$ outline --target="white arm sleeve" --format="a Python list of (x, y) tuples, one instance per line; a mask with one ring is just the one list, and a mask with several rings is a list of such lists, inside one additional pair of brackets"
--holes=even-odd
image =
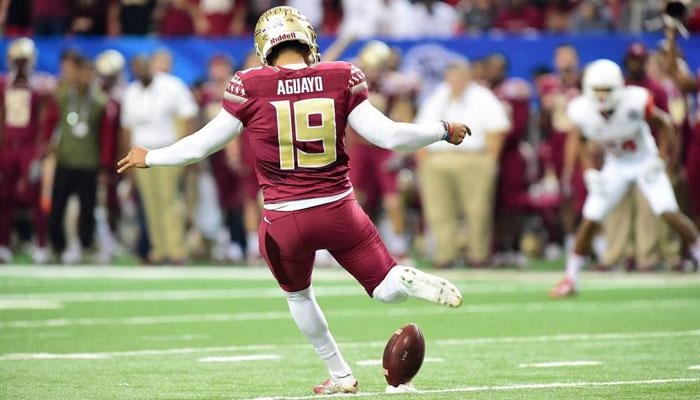
[(445, 129), (440, 121), (422, 124), (402, 123), (394, 122), (365, 100), (353, 109), (348, 118), (349, 125), (362, 136), (374, 144), (380, 147), (393, 150), (413, 151), (443, 139), (445, 135)]
[(243, 125), (241, 121), (226, 111), (221, 109), (217, 115), (208, 123), (198, 131), (190, 135), (185, 137), (173, 144), (164, 148), (148, 151), (146, 158), (146, 164), (150, 166), (164, 166), (185, 165), (200, 161), (222, 148), (230, 141), (240, 134), (243, 129)]

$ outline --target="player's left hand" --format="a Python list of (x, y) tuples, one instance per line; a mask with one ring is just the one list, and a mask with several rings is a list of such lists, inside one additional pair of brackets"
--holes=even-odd
[(446, 140), (450, 143), (456, 145), (461, 144), (464, 139), (467, 135), (471, 136), (471, 131), (469, 127), (465, 124), (460, 122), (447, 122), (447, 130), (448, 136)]
[(131, 149), (127, 155), (117, 163), (118, 168), (117, 172), (121, 174), (131, 168), (148, 168), (148, 165), (146, 163), (146, 155), (148, 152), (148, 150), (142, 147), (136, 147)]

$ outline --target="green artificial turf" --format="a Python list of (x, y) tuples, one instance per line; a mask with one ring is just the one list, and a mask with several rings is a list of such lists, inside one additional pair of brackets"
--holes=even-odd
[[(361, 288), (342, 271), (318, 270), (314, 286), (333, 333), (368, 398), (479, 399), (700, 399), (700, 369), (688, 369), (700, 363), (700, 275), (585, 273), (579, 297), (554, 302), (545, 295), (560, 276), (560, 271), (439, 271), (463, 289), (465, 305), (456, 311), (417, 301), (387, 306), (368, 299)], [(312, 386), (328, 378), (323, 366), (289, 317), (286, 303), (268, 272), (261, 268), (28, 267), (0, 266), (0, 399), (241, 399), (310, 396)], [(426, 361), (413, 384), (425, 392), (413, 395), (383, 395), (386, 385), (379, 365), (359, 366), (357, 361), (381, 359), (383, 346), (394, 330), (408, 322), (418, 323), (426, 338)], [(535, 368), (526, 364), (587, 360), (597, 365)], [(232, 362), (203, 362), (209, 357), (252, 356), (272, 359)]]

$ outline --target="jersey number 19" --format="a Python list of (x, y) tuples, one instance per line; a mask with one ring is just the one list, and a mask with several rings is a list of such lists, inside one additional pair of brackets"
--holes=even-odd
[[(304, 168), (320, 168), (334, 163), (337, 159), (336, 144), (335, 101), (330, 98), (315, 98), (296, 101), (292, 103), (288, 100), (270, 102), (276, 108), (280, 163), (280, 170), (295, 170), (295, 159), (297, 167)], [(308, 153), (294, 147), (294, 133), (296, 133), (296, 140), (302, 142), (322, 141), (323, 151), (318, 153)], [(311, 116), (320, 116), (320, 124), (311, 125)]]

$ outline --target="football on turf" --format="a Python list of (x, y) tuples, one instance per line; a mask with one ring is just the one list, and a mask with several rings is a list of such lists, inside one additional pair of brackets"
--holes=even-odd
[(422, 332), (416, 324), (410, 323), (399, 329), (395, 332), (389, 340), (384, 350), (383, 359), (383, 366), (385, 378), (390, 385), (395, 387), (410, 382), (420, 369), (424, 358), (425, 344)]

